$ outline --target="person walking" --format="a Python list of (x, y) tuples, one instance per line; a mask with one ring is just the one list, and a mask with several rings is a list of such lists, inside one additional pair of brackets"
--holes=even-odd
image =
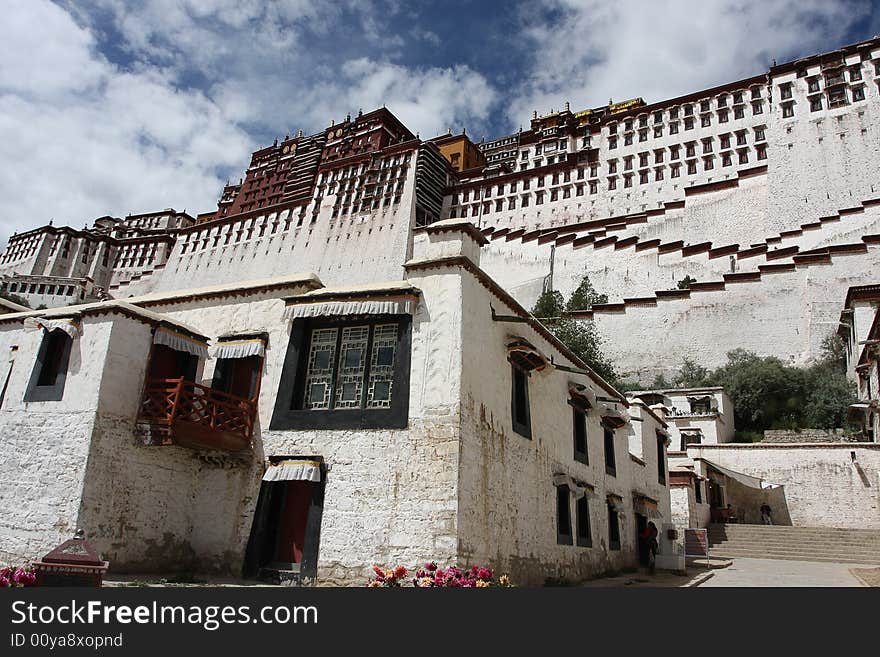
[(653, 575), (655, 571), (656, 557), (658, 549), (658, 542), (657, 538), (659, 533), (656, 526), (653, 522), (648, 522), (646, 529), (644, 533), (646, 554), (648, 562), (648, 570), (649, 574)]
[(760, 508), (762, 523), (766, 525), (772, 525), (771, 508), (765, 501)]

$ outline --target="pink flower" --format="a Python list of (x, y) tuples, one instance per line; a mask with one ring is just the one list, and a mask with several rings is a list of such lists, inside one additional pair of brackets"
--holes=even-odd
[(487, 568), (479, 568), (477, 577), (482, 580), (491, 580), (493, 574), (491, 570)]
[(0, 588), (5, 588), (10, 587), (10, 581), (7, 577), (3, 576), (0, 576)]
[(428, 572), (432, 572), (437, 570), (437, 568), (438, 568), (436, 563), (432, 561), (432, 562), (425, 564), (425, 568)]
[(375, 565), (372, 567), (374, 573), (378, 576), (382, 577), (384, 576), (384, 572), (383, 571), (379, 566)]
[(393, 570), (394, 577), (399, 579), (405, 577), (408, 571), (404, 566), (400, 565)]

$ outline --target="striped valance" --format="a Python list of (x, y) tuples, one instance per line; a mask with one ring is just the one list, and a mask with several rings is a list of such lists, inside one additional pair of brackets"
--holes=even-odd
[(293, 319), (311, 317), (349, 315), (382, 315), (413, 314), (415, 310), (416, 300), (412, 298), (396, 298), (394, 299), (370, 299), (335, 301), (296, 303), (288, 306), (285, 312), (285, 317)]
[(662, 514), (659, 509), (658, 502), (652, 498), (645, 495), (634, 493), (633, 496), (633, 507), (635, 512), (648, 518), (662, 518)]
[(624, 510), (623, 502), (623, 498), (620, 496), (612, 493), (606, 496), (606, 501), (609, 507), (618, 513), (622, 513)]
[(276, 464), (270, 465), (264, 474), (262, 480), (271, 482), (276, 481), (304, 481), (321, 482), (321, 464), (319, 461), (298, 459), (285, 459)]
[(220, 341), (216, 342), (210, 347), (209, 352), (212, 358), (219, 359), (229, 359), (244, 358), (252, 356), (264, 356), (266, 341), (262, 338), (248, 338), (250, 339), (230, 340)]
[(24, 327), (28, 330), (42, 330), (49, 332), (56, 330), (60, 330), (66, 333), (73, 339), (77, 338), (79, 334), (80, 321), (77, 317), (52, 319), (39, 317), (29, 317), (24, 320)]
[(201, 358), (206, 358), (208, 354), (208, 347), (206, 341), (191, 336), (164, 326), (160, 326), (155, 329), (153, 344), (163, 345), (174, 350), (191, 354)]

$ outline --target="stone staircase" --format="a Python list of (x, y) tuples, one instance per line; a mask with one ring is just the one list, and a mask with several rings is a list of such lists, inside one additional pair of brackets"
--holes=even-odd
[(737, 557), (865, 564), (880, 564), (880, 531), (856, 529), (752, 525), (744, 524), (711, 524), (708, 533), (711, 557)]

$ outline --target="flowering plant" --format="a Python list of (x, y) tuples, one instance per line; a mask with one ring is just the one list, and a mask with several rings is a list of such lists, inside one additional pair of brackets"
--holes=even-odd
[[(453, 565), (443, 568), (439, 568), (436, 562), (432, 561), (417, 569), (411, 584), (418, 588), (467, 588), (508, 587), (512, 586), (508, 575), (503, 575), (495, 579), (492, 569), (476, 565), (466, 570), (462, 570)], [(400, 587), (402, 579), (408, 574), (408, 570), (401, 565), (393, 569), (384, 569), (374, 565), (373, 570), (376, 576), (368, 581), (367, 587)]]
[(373, 566), (373, 570), (376, 576), (368, 581), (367, 587), (401, 587), (401, 581), (408, 575), (408, 570), (403, 566), (400, 565), (392, 569), (383, 569), (378, 566)]
[(430, 562), (416, 572), (413, 582), (414, 586), (423, 588), (436, 587), (469, 588), (484, 588), (494, 586), (510, 586), (509, 576), (503, 575), (497, 581), (493, 579), (494, 575), (492, 570), (483, 566), (475, 565), (464, 571), (454, 566), (449, 566), (445, 569), (439, 568), (435, 562)]
[(15, 567), (17, 568), (5, 567), (0, 570), (0, 588), (34, 586), (36, 582), (36, 577), (33, 569), (29, 568)]

